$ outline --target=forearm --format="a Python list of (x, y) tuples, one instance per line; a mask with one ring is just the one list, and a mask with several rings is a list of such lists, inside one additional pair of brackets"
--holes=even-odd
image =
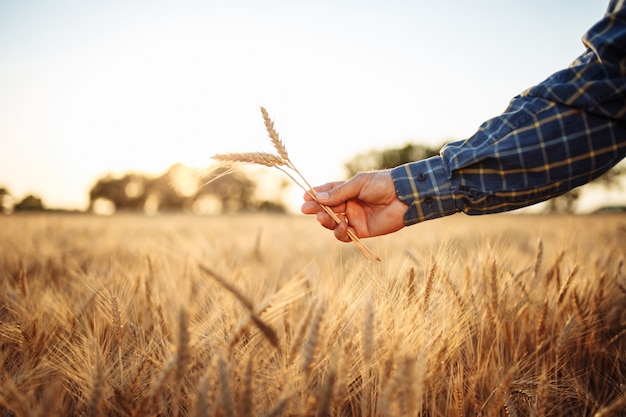
[(399, 166), (391, 170), (398, 198), (410, 206), (403, 219), (407, 225), (459, 212), (470, 214), (482, 214), (508, 211), (537, 203), (564, 193), (597, 177), (621, 160), (626, 155), (626, 124), (578, 109), (537, 98), (517, 97), (511, 104), (507, 112), (483, 124), (477, 133), (467, 140), (450, 144), (444, 147), (439, 156)]
[(585, 34), (583, 40), (588, 50), (567, 68), (554, 74), (543, 82), (531, 88), (512, 100), (506, 112), (482, 125), (478, 132), (467, 140), (446, 145), (437, 157), (400, 166), (391, 170), (397, 197), (410, 206), (404, 218), (406, 225), (459, 212), (478, 214), (506, 211), (530, 205), (564, 193), (601, 175), (621, 160), (626, 153), (626, 8), (621, 1), (611, 1), (607, 14)]

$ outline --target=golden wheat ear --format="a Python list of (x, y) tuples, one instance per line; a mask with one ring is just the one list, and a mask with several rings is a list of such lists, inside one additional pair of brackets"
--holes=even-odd
[(284, 144), (280, 138), (274, 126), (274, 122), (273, 122), (265, 108), (261, 106), (260, 108), (269, 137), (276, 150), (283, 160), (288, 161), (290, 160), (288, 153)]
[[(283, 142), (280, 138), (275, 128), (274, 123), (264, 107), (260, 107), (265, 126), (269, 137), (278, 155), (264, 152), (231, 153), (219, 154), (213, 155), (212, 159), (222, 162), (247, 163), (258, 164), (278, 169), (289, 177), (292, 181), (306, 192), (317, 202), (316, 191), (304, 177), (290, 159), (286, 148)], [(380, 261), (380, 258), (373, 253), (356, 235), (352, 230), (348, 230), (348, 235), (357, 247), (368, 260), (371, 264), (372, 260)], [(341, 224), (341, 220), (335, 212), (329, 207), (318, 202), (324, 211), (326, 211), (337, 224)]]

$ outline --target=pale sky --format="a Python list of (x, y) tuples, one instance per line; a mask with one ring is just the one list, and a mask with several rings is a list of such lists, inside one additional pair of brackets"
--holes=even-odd
[(0, 186), (6, 186), (18, 200), (31, 192), (43, 198), (47, 207), (86, 208), (89, 188), (107, 172), (119, 175), (131, 170), (159, 175), (176, 161), (199, 169), (208, 166), (215, 152), (271, 151), (258, 106), (267, 107), (295, 164), (313, 184), (344, 178), (343, 164), (357, 153), (415, 142), (437, 143), (469, 137), (483, 121), (500, 113), (513, 96), (567, 65), (583, 51), (581, 35), (603, 15), (609, 1), (591, 0), (426, 0), (349, 1), (345, 0), (285, 1), (80, 1), (0, 0)]

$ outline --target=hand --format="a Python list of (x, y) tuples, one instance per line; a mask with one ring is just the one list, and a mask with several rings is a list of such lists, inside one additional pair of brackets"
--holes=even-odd
[(378, 236), (394, 232), (404, 227), (404, 215), (409, 206), (397, 198), (392, 177), (389, 170), (371, 172), (359, 173), (348, 181), (332, 182), (315, 188), (317, 202), (330, 207), (338, 216), (342, 220), (340, 224), (333, 220), (309, 194), (305, 193), (301, 211), (305, 214), (315, 214), (319, 223), (324, 227), (334, 231), (336, 238), (341, 241), (347, 242), (351, 240), (347, 235), (349, 227), (360, 238)]

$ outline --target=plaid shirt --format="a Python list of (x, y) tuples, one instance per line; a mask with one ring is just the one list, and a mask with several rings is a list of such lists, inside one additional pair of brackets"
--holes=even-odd
[(530, 205), (559, 195), (588, 182), (604, 173), (626, 156), (626, 11), (625, 0), (612, 0), (605, 16), (583, 36), (586, 52), (565, 69), (556, 73), (538, 85), (513, 98), (503, 114), (484, 123), (475, 134), (466, 140), (451, 143), (443, 147), (438, 156), (398, 166), (391, 170), (398, 198), (410, 206), (404, 217), (406, 225), (461, 212), (473, 215), (507, 211)]

